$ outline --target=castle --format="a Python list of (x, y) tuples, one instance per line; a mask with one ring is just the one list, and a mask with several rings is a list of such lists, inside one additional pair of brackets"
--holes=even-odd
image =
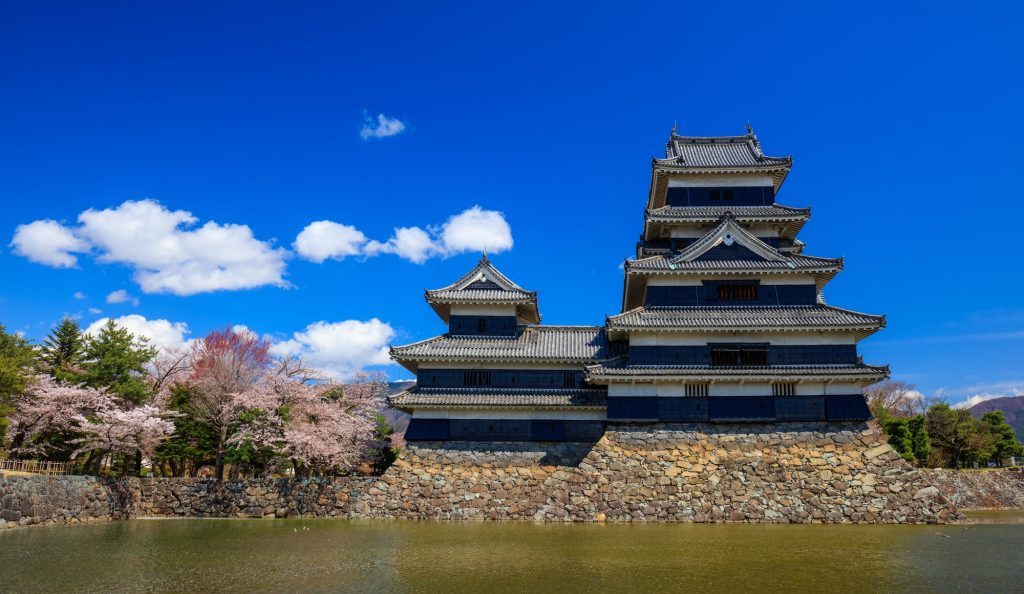
[(887, 377), (889, 368), (864, 364), (857, 353), (857, 343), (886, 325), (884, 317), (855, 312), (826, 304), (822, 291), (843, 267), (842, 259), (807, 256), (798, 235), (811, 210), (778, 204), (775, 199), (791, 168), (793, 158), (766, 156), (750, 126), (745, 135), (716, 137), (669, 136), (665, 158), (654, 158), (643, 226), (634, 259), (626, 260), (621, 313), (607, 318), (603, 326), (542, 325), (536, 291), (526, 290), (501, 273), (485, 255), (469, 273), (446, 287), (426, 291), (426, 301), (448, 326), (447, 334), (392, 349), (392, 358), (417, 375), (417, 386), (393, 397), (390, 404), (413, 415), (405, 439), (410, 442), (597, 442), (611, 425), (666, 423), (731, 424), (862, 422), (871, 419), (861, 388)]

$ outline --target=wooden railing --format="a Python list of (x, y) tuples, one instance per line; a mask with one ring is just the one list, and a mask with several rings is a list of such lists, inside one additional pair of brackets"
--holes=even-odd
[(26, 460), (0, 460), (0, 471), (24, 472), (28, 473), (48, 475), (67, 475), (70, 471), (70, 464), (67, 462), (59, 462)]

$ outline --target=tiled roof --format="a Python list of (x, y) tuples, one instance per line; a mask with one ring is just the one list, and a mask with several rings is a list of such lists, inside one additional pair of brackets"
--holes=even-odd
[(750, 129), (747, 135), (739, 136), (709, 137), (696, 137), (682, 136), (672, 133), (666, 147), (666, 157), (655, 161), (657, 166), (675, 169), (745, 169), (750, 170), (787, 168), (792, 165), (792, 157), (772, 157), (764, 155), (756, 137)]
[(406, 409), (435, 406), (454, 407), (564, 407), (587, 408), (602, 407), (606, 405), (606, 389), (473, 389), (451, 388), (414, 388), (390, 397), (388, 402), (395, 408)]
[(638, 380), (644, 378), (651, 381), (669, 378), (681, 378), (696, 381), (740, 377), (748, 379), (757, 378), (773, 379), (792, 378), (810, 379), (815, 378), (841, 378), (874, 380), (888, 377), (889, 366), (853, 365), (762, 366), (753, 367), (711, 366), (627, 366), (617, 362), (606, 364), (598, 364), (587, 367), (587, 378), (591, 381), (602, 379), (614, 379), (618, 378)]
[(539, 323), (540, 315), (537, 306), (537, 295), (535, 291), (527, 291), (509, 279), (494, 267), (485, 254), (473, 269), (455, 282), (439, 289), (426, 291), (426, 300), (442, 319), (448, 323), (452, 304), (517, 304), (517, 314), (528, 323)]
[(602, 326), (541, 326), (525, 326), (517, 336), (504, 337), (443, 335), (412, 344), (391, 348), (391, 357), (409, 368), (408, 362), (436, 360), (441, 361), (469, 360), (474, 361), (539, 361), (592, 362), (610, 358), (619, 354), (609, 342)]
[(764, 306), (737, 306), (647, 307), (642, 307), (608, 318), (607, 323), (608, 330), (654, 329), (685, 330), (734, 329), (778, 329), (793, 330), (827, 328), (862, 328), (874, 330), (885, 325), (885, 318), (824, 305)]
[(632, 270), (641, 271), (674, 271), (679, 272), (702, 271), (710, 272), (749, 271), (770, 271), (774, 270), (783, 271), (792, 270), (796, 271), (807, 270), (837, 270), (842, 268), (842, 258), (833, 259), (799, 255), (788, 255), (782, 260), (777, 261), (755, 260), (695, 260), (687, 262), (673, 262), (671, 258), (664, 255), (657, 255), (636, 260), (627, 260), (625, 264), (627, 272)]
[(730, 214), (739, 221), (745, 222), (752, 221), (762, 222), (804, 220), (810, 217), (811, 208), (797, 208), (775, 204), (770, 206), (666, 206), (655, 209), (647, 210), (645, 214), (649, 222), (715, 222), (725, 215)]

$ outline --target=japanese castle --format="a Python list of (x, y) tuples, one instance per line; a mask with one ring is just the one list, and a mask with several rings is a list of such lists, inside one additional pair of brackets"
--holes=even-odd
[(526, 290), (500, 272), (486, 256), (463, 277), (443, 288), (426, 291), (426, 301), (448, 326), (447, 334), (392, 349), (392, 358), (418, 376), (416, 386), (391, 398), (391, 405), (413, 415), (405, 437), (410, 441), (597, 441), (609, 425), (665, 423), (799, 423), (865, 421), (871, 418), (861, 389), (888, 376), (888, 367), (863, 364), (856, 343), (885, 326), (885, 318), (826, 305), (822, 289), (843, 268), (843, 259), (807, 256), (797, 235), (810, 216), (810, 209), (780, 205), (775, 199), (792, 166), (792, 157), (767, 157), (749, 125), (744, 136), (709, 137), (669, 136), (665, 158), (653, 159), (651, 182), (635, 259), (626, 260), (621, 314), (608, 317), (603, 326), (542, 325), (537, 292)]

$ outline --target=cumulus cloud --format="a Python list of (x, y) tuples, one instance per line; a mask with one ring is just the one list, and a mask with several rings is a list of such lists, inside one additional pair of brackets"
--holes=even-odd
[(10, 244), (14, 252), (34, 262), (60, 268), (67, 268), (74, 267), (77, 263), (77, 257), (72, 254), (87, 252), (90, 245), (77, 236), (72, 230), (53, 220), (47, 219), (20, 225), (16, 228)]
[(301, 356), (311, 366), (322, 370), (337, 379), (347, 379), (364, 367), (390, 364), (388, 345), (396, 333), (389, 324), (374, 318), (368, 321), (348, 320), (337, 322), (320, 321), (309, 324), (304, 330), (294, 333), (292, 338), (274, 343), (270, 350), (273, 355), (284, 357)]
[(970, 408), (984, 401), (1000, 398), (1024, 396), (1024, 387), (1019, 387), (1015, 385), (1011, 385), (1006, 387), (1003, 391), (995, 392), (983, 392), (974, 394), (962, 401), (954, 405), (955, 408)]
[[(171, 322), (165, 319), (158, 319), (150, 320), (142, 315), (132, 314), (113, 319), (117, 325), (125, 328), (134, 335), (149, 338), (149, 344), (163, 349), (179, 349), (184, 348), (191, 342), (185, 338), (189, 333), (187, 324), (180, 322)], [(84, 332), (88, 335), (95, 336), (110, 318), (103, 317), (97, 320), (88, 326)]]
[(378, 114), (375, 118), (370, 116), (364, 109), (364, 121), (359, 133), (362, 140), (379, 139), (395, 136), (405, 131), (406, 127), (405, 123), (396, 118), (389, 118), (382, 113)]
[(110, 304), (129, 303), (134, 306), (139, 306), (139, 299), (131, 295), (126, 290), (120, 289), (122, 290), (116, 290), (110, 293), (106, 298), (106, 303)]
[(198, 221), (189, 211), (170, 211), (154, 200), (125, 201), (117, 207), (100, 210), (90, 209), (80, 214), (78, 227), (70, 229), (50, 220), (38, 221), (17, 228), (13, 242), (16, 252), (38, 262), (59, 267), (73, 266), (77, 260), (71, 253), (95, 250), (99, 262), (124, 264), (134, 269), (134, 278), (145, 293), (169, 293), (185, 295), (222, 290), (248, 289), (267, 285), (288, 286), (283, 277), (287, 252), (255, 237), (247, 225), (221, 224), (211, 221), (194, 228)]
[(74, 299), (82, 300), (86, 299), (86, 295), (82, 292), (80, 291), (76, 291), (73, 295)]
[(309, 223), (298, 235), (293, 245), (300, 256), (313, 262), (320, 263), (329, 258), (340, 260), (348, 256), (355, 256), (361, 254), (364, 246), (367, 242), (366, 236), (355, 227), (326, 220)]
[(103, 312), (99, 308), (93, 307), (88, 307), (88, 312), (93, 315), (97, 315)]
[(329, 221), (318, 221), (310, 224), (300, 233), (295, 242), (296, 250), (305, 258), (318, 263), (328, 258), (340, 259), (347, 256), (363, 255), (368, 257), (383, 254), (393, 254), (416, 263), (422, 263), (433, 257), (446, 257), (460, 253), (473, 251), (497, 253), (511, 249), (513, 245), (511, 229), (502, 212), (482, 209), (479, 205), (451, 217), (442, 225), (424, 228), (415, 226), (395, 228), (391, 237), (385, 241), (367, 240), (365, 235), (353, 227)]

